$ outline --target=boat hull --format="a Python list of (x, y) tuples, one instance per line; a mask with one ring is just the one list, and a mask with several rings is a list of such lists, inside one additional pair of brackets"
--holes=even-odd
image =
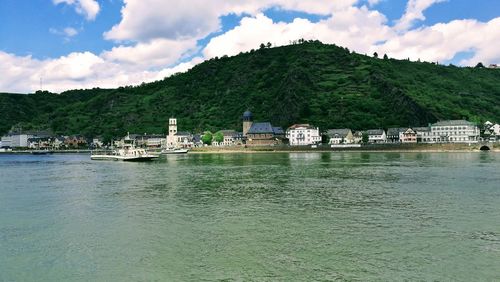
[(178, 150), (165, 150), (161, 152), (162, 155), (175, 154), (187, 154), (188, 152), (189, 151), (184, 149), (180, 149)]
[(145, 156), (129, 157), (124, 156), (106, 155), (92, 155), (90, 160), (99, 160), (118, 161), (139, 162), (145, 162), (154, 160), (158, 158), (158, 156), (150, 155)]

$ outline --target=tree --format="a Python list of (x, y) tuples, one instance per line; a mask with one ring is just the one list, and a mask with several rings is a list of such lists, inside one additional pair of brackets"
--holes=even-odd
[(264, 43), (261, 43), (259, 47), (260, 49), (264, 49), (265, 47)]
[(384, 54), (383, 58), (384, 60), (388, 60), (388, 58), (387, 54)]
[(272, 45), (269, 41), (267, 44), (267, 48), (271, 48), (272, 46)]
[(208, 131), (204, 133), (201, 139), (201, 140), (203, 143), (204, 144), (211, 145), (213, 137), (212, 133)]
[(369, 137), (367, 133), (365, 131), (362, 135), (362, 143), (367, 144), (369, 140)]
[(374, 58), (378, 58), (378, 53), (376, 52), (374, 52), (373, 55)]
[(217, 142), (219, 142), (217, 143), (223, 142), (224, 138), (224, 137), (223, 133), (219, 131), (220, 132), (218, 132), (213, 135), (213, 139)]
[(480, 62), (474, 67), (477, 68), (484, 68), (484, 66), (482, 62)]

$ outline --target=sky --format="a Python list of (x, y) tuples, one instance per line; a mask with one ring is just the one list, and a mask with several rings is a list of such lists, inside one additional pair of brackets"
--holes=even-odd
[(258, 48), (261, 42), (270, 42), (275, 46), (282, 46), (300, 38), (318, 40), (324, 43), (339, 45), (363, 54), (387, 54), (390, 58), (419, 60), (464, 66), (473, 66), (480, 62), (486, 65), (500, 62), (500, 0), (182, 0), (0, 0), (0, 92), (30, 93), (41, 89), (59, 93), (69, 89), (109, 88), (159, 80), (174, 73), (183, 72), (204, 61), (217, 56), (232, 55)]

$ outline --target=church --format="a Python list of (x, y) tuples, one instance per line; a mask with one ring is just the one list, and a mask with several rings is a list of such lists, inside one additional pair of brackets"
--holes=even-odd
[(245, 111), (243, 115), (243, 135), (246, 140), (246, 145), (253, 146), (269, 146), (278, 145), (282, 144), (285, 137), (285, 131), (280, 127), (275, 127), (269, 122), (253, 122), (253, 114), (249, 111)]

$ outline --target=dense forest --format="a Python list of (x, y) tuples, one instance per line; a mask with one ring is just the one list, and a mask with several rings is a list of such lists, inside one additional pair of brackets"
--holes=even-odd
[(185, 73), (177, 74), (162, 80), (133, 87), (129, 86), (109, 89), (72, 90), (57, 94), (40, 91), (29, 95), (0, 93), (0, 134), (5, 133), (14, 126), (23, 129), (49, 129), (58, 134), (82, 134), (86, 136), (102, 135), (111, 137), (124, 135), (127, 131), (137, 133), (165, 133), (169, 116), (178, 118), (179, 129), (200, 132), (206, 130), (241, 129), (241, 114), (248, 109), (252, 111), (256, 121), (270, 121), (274, 124), (286, 127), (294, 123), (310, 123), (323, 129), (348, 127), (353, 129), (386, 128), (396, 126), (420, 126), (443, 119), (466, 119), (477, 122), (488, 120), (500, 122), (500, 70), (483, 68), (467, 68), (437, 65), (432, 63), (390, 59), (385, 56), (378, 58), (354, 53), (338, 46), (306, 41), (299, 44), (274, 48), (263, 47), (231, 57), (215, 58), (202, 63)]

